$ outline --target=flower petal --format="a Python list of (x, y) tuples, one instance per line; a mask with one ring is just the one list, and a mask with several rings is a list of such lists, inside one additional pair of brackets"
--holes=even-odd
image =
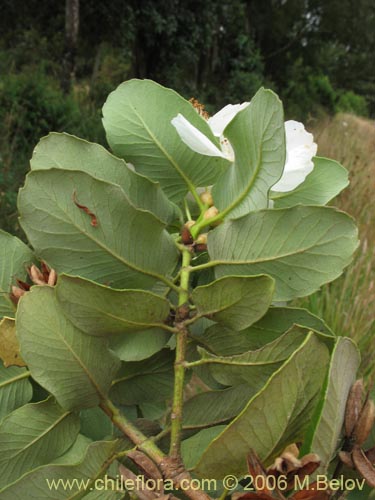
[(236, 105), (229, 104), (227, 105), (214, 115), (207, 120), (215, 136), (219, 137), (223, 135), (223, 132), (226, 127), (232, 120), (235, 117), (237, 113), (248, 106), (250, 102), (245, 102), (241, 104), (234, 104)]
[(298, 146), (311, 145), (314, 143), (313, 136), (312, 134), (307, 132), (303, 124), (299, 122), (293, 120), (285, 121), (286, 145), (287, 149), (287, 153)]
[(189, 122), (184, 116), (179, 113), (176, 117), (172, 119), (171, 123), (175, 128), (183, 142), (194, 151), (203, 155), (211, 156), (215, 156), (219, 157), (226, 158), (223, 152), (215, 145), (200, 131)]
[(309, 173), (313, 170), (314, 166), (312, 159), (316, 154), (317, 150), (317, 146), (313, 139), (313, 135), (306, 131), (303, 124), (295, 121), (285, 122), (286, 140), (286, 161), (282, 177), (272, 188), (273, 191), (282, 192), (288, 192), (294, 189), (303, 182)]

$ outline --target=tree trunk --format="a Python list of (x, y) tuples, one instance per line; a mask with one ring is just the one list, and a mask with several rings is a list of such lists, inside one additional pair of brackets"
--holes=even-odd
[(75, 79), (76, 64), (77, 44), (79, 28), (79, 0), (66, 0), (65, 9), (65, 47), (63, 59), (62, 77), (61, 84), (62, 89), (65, 94), (69, 93), (71, 86)]

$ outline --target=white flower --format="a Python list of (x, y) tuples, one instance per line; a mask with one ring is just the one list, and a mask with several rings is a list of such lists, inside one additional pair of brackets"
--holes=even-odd
[(294, 189), (303, 182), (309, 173), (313, 170), (314, 166), (312, 159), (316, 154), (318, 145), (314, 142), (312, 134), (306, 131), (303, 124), (296, 121), (290, 120), (285, 122), (286, 142), (286, 162), (282, 176), (276, 184), (272, 188), (273, 191), (282, 192), (288, 192)]
[(223, 108), (217, 113), (208, 119), (208, 123), (214, 135), (219, 138), (221, 149), (220, 149), (200, 131), (195, 127), (182, 115), (178, 114), (171, 122), (176, 129), (182, 141), (194, 151), (203, 155), (221, 157), (232, 162), (234, 161), (234, 155), (233, 150), (229, 142), (222, 135), (225, 128), (240, 110), (244, 109), (250, 103), (246, 103), (233, 105), (229, 104)]
[[(291, 120), (285, 123), (286, 145), (286, 160), (283, 173), (280, 179), (272, 188), (273, 191), (280, 192), (287, 192), (293, 190), (304, 181), (306, 177), (313, 169), (314, 165), (312, 159), (316, 155), (317, 147), (312, 135), (305, 130), (303, 123)], [(194, 126), (182, 115), (178, 114), (171, 122), (176, 129), (182, 141), (194, 151), (203, 155), (221, 157), (233, 162), (234, 160), (234, 153), (232, 147), (227, 139), (223, 135), (226, 126), (231, 122), (238, 112), (247, 107), (249, 103), (245, 102), (243, 103), (234, 105), (230, 104), (226, 106), (213, 116), (208, 119), (208, 123), (214, 135), (220, 139), (220, 150), (216, 145)]]

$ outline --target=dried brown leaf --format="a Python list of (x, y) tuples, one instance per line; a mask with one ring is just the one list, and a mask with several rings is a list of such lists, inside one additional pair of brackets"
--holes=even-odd
[(352, 434), (355, 426), (358, 420), (362, 406), (362, 399), (364, 391), (363, 380), (359, 378), (353, 385), (350, 390), (347, 401), (346, 406), (344, 428), (345, 426), (345, 435), (349, 438)]
[(300, 491), (291, 496), (291, 500), (329, 500), (332, 494), (330, 490), (323, 491), (318, 487), (316, 482), (314, 482), (306, 489)]
[[(136, 495), (139, 500), (154, 500), (158, 496), (155, 492), (150, 490), (146, 488), (140, 488), (135, 491)], [(119, 467), (119, 471), (124, 480), (128, 480), (132, 481), (132, 484), (136, 485), (140, 483), (137, 481), (137, 477), (134, 473), (124, 466), (125, 465), (120, 464)], [(140, 485), (142, 484), (141, 482)]]
[(341, 451), (338, 453), (340, 459), (343, 463), (345, 465), (349, 468), (354, 469), (355, 467), (353, 462), (351, 452)]
[(359, 446), (354, 446), (352, 454), (353, 461), (357, 470), (362, 476), (370, 487), (375, 488), (375, 469), (371, 462), (369, 461), (364, 452)]
[(4, 317), (0, 322), (0, 360), (1, 358), (5, 367), (12, 366), (17, 366), (22, 367), (26, 366), (20, 354), (20, 349), (17, 337), (16, 336), (15, 320), (11, 318)]
[(362, 409), (356, 424), (352, 433), (355, 439), (356, 445), (362, 445), (367, 439), (374, 425), (375, 419), (375, 407), (374, 403), (371, 399), (367, 399)]
[(371, 464), (375, 465), (375, 446), (365, 452), (367, 458), (370, 462)]
[(160, 471), (154, 462), (147, 456), (143, 453), (136, 450), (134, 450), (127, 453), (127, 457), (131, 459), (138, 467), (143, 473), (147, 477), (155, 480), (162, 479), (162, 475)]

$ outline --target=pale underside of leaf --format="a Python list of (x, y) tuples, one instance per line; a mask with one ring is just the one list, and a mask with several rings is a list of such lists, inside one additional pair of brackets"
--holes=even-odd
[(109, 96), (103, 108), (103, 122), (109, 144), (115, 153), (133, 164), (139, 172), (160, 183), (167, 196), (174, 202), (180, 202), (185, 194), (194, 186), (207, 186), (212, 184), (228, 165), (226, 160), (204, 156), (194, 152), (183, 143), (170, 121), (180, 113), (191, 123), (208, 137), (214, 144), (218, 144), (207, 123), (194, 109), (192, 105), (175, 92), (149, 80), (131, 80), (122, 84), (113, 92)]
[(33, 253), (22, 241), (0, 229), (0, 318), (4, 316), (14, 317), (16, 307), (10, 299), (9, 295), (11, 291), (11, 287), (15, 284), (15, 278), (25, 281), (27, 274), (27, 266), (31, 264), (33, 260)]
[(286, 208), (300, 204), (307, 205), (325, 205), (341, 192), (349, 183), (348, 175), (348, 171), (337, 162), (329, 159), (318, 157), (313, 158), (314, 168), (312, 172), (306, 177), (305, 181), (292, 191), (283, 193), (279, 192), (271, 192), (270, 197), (274, 202), (274, 208)]
[(283, 450), (285, 446), (302, 439), (310, 418), (314, 412), (325, 375), (328, 361), (328, 355), (327, 348), (318, 340), (314, 334), (310, 334), (302, 344), (292, 355), (279, 370), (274, 373), (260, 392), (252, 398), (240, 414), (219, 436), (214, 439), (205, 451), (194, 471), (201, 477), (221, 478), (228, 474), (233, 474), (238, 477), (246, 473), (246, 457), (251, 447), (257, 453), (262, 461), (267, 464)]
[(2, 422), (0, 428), (0, 466), (2, 473), (0, 477), (0, 488), (12, 482), (26, 472), (41, 465), (48, 463), (55, 458), (63, 454), (74, 442), (79, 430), (79, 420), (77, 416), (70, 412), (64, 410), (50, 397), (45, 401), (23, 406), (7, 416)]
[(197, 331), (191, 329), (190, 335), (200, 344), (216, 355), (227, 356), (238, 354), (248, 351), (258, 349), (275, 340), (287, 331), (294, 325), (298, 325), (318, 331), (333, 337), (333, 333), (322, 320), (305, 309), (285, 307), (271, 307), (261, 319), (248, 328), (239, 332), (228, 328), (218, 324), (215, 324)]
[(0, 420), (17, 408), (29, 402), (32, 396), (32, 386), (29, 380), (30, 373), (24, 368), (13, 366), (5, 368), (2, 362), (0, 360)]
[(77, 170), (85, 172), (96, 178), (119, 185), (131, 202), (137, 208), (148, 210), (166, 223), (172, 222), (180, 217), (179, 209), (166, 197), (159, 184), (136, 172), (129, 168), (123, 159), (117, 158), (101, 146), (65, 133), (51, 133), (46, 137), (42, 138), (34, 150), (30, 164), (32, 170), (58, 168), (64, 170)]
[(231, 207), (229, 214), (231, 218), (238, 218), (252, 211), (268, 207), (268, 192), (272, 185), (276, 183), (282, 174), (285, 161), (285, 135), (282, 103), (271, 90), (260, 89), (247, 107), (238, 113), (226, 128), (224, 134), (230, 142), (235, 152), (235, 163), (231, 165), (213, 187), (213, 194), (215, 205), (222, 211)]
[(120, 361), (107, 349), (107, 341), (99, 337), (93, 337), (84, 334), (70, 323), (59, 306), (52, 287), (42, 286), (33, 288), (21, 301), (18, 308), (16, 321), (17, 333), (20, 343), (22, 356), (25, 360), (34, 379), (53, 394), (64, 408), (69, 409), (85, 408), (97, 405), (101, 399), (105, 398), (111, 383), (120, 365)]
[[(87, 480), (87, 485), (88, 491), (84, 492), (79, 490), (80, 483), (74, 485), (74, 486), (69, 492), (61, 486), (53, 489), (54, 500), (77, 500), (83, 497), (87, 497), (95, 479), (99, 476), (104, 473), (103, 467), (113, 454), (116, 448), (116, 441), (100, 442), (91, 443), (88, 448), (85, 457), (80, 463), (52, 465), (47, 465), (37, 468), (29, 473), (22, 476), (19, 479), (0, 491), (1, 500), (25, 500), (25, 498), (32, 500), (51, 500), (52, 489), (53, 481), (57, 482), (60, 479), (72, 480), (77, 479)], [(109, 497), (102, 495), (105, 500), (122, 498), (118, 496)]]
[[(161, 221), (148, 212), (137, 209), (131, 204), (120, 187), (94, 178), (83, 172), (52, 169), (32, 171), (27, 177), (25, 187), (20, 191), (19, 198), (20, 222), (39, 256), (46, 260), (56, 271), (76, 275), (118, 288), (151, 288), (157, 281), (165, 281), (165, 276), (173, 272), (177, 259), (177, 251), (171, 237), (166, 231)], [(74, 202), (74, 197), (96, 217), (96, 225), (92, 226), (92, 218)]]
[(284, 301), (310, 294), (322, 285), (335, 279), (350, 262), (358, 244), (357, 229), (352, 219), (344, 213), (328, 207), (297, 206), (289, 209), (267, 210), (255, 212), (236, 220), (228, 221), (209, 233), (208, 240), (208, 251), (212, 261), (210, 265), (215, 266), (215, 277), (237, 274), (267, 274), (274, 278), (276, 283), (274, 301)]
[(304, 444), (303, 450), (306, 453), (312, 452), (318, 454), (322, 463), (317, 473), (325, 474), (331, 461), (336, 454), (340, 442), (340, 438), (344, 421), (346, 404), (349, 391), (355, 380), (357, 371), (360, 363), (360, 358), (358, 350), (354, 343), (348, 338), (342, 337), (338, 337), (331, 356), (330, 366), (327, 380), (324, 392), (322, 409), (317, 420), (312, 423), (311, 432), (310, 436)]
[(136, 290), (116, 290), (79, 277), (61, 275), (58, 280), (56, 291), (57, 298), (69, 320), (78, 328), (87, 334), (101, 336), (108, 336), (112, 334), (120, 334), (151, 328), (168, 329), (164, 322), (168, 317), (170, 310), (169, 302), (163, 298), (148, 291)]
[(204, 315), (208, 316), (213, 320), (235, 329), (241, 330), (251, 325), (261, 318), (266, 312), (271, 304), (274, 287), (274, 283), (273, 279), (267, 276), (228, 276), (220, 279), (203, 286), (196, 287), (192, 294), (193, 301), (197, 308), (198, 315)]

